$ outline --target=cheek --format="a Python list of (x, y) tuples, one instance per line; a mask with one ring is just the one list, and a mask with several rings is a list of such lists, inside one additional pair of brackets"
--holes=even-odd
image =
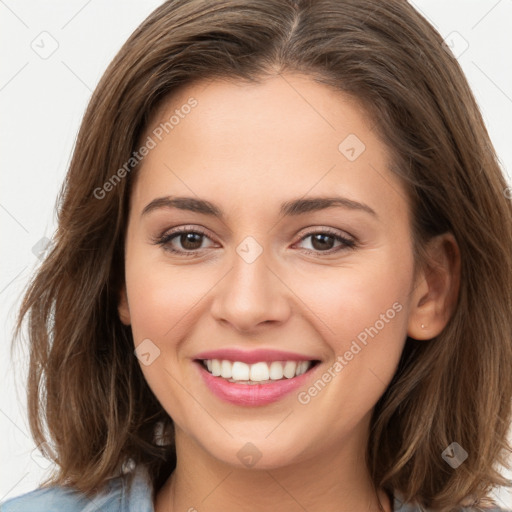
[[(396, 255), (383, 251), (376, 258), (363, 264), (340, 267), (335, 271), (331, 268), (314, 273), (314, 279), (306, 273), (295, 275), (293, 288), (306, 306), (303, 310), (309, 321), (321, 335), (332, 363), (342, 356), (344, 367), (334, 387), (350, 382), (350, 388), (364, 394), (365, 390), (373, 394), (379, 394), (392, 377), (397, 365), (406, 339), (408, 306), (407, 299), (412, 277), (412, 257), (404, 257), (398, 267)], [(374, 382), (374, 390), (369, 384), (368, 377), (372, 377), (370, 370), (379, 377)]]
[(172, 269), (166, 265), (158, 264), (146, 265), (142, 264), (142, 258), (137, 260), (134, 253), (131, 264), (127, 258), (126, 273), (126, 283), (130, 310), (131, 324), (135, 348), (141, 347), (139, 353), (150, 352), (150, 360), (145, 362), (140, 356), (140, 366), (148, 385), (167, 412), (182, 425), (188, 416), (186, 409), (188, 398), (180, 383), (183, 379), (178, 360), (180, 343), (184, 340), (194, 327), (194, 318), (193, 309), (205, 292), (200, 283), (191, 282), (193, 272), (184, 272), (180, 269)]
[(136, 345), (141, 339), (148, 338), (158, 340), (169, 339), (169, 334), (173, 333), (172, 338), (176, 338), (175, 334), (183, 330), (186, 323), (186, 317), (192, 310), (194, 305), (200, 298), (201, 285), (192, 273), (173, 270), (163, 265), (157, 267), (153, 266), (151, 270), (146, 270), (139, 268), (127, 268), (126, 281), (130, 308), (131, 322)]
[[(359, 271), (354, 268), (340, 270), (336, 278), (318, 279), (318, 274), (312, 287), (303, 286), (297, 293), (314, 314), (309, 313), (309, 321), (321, 334), (328, 356), (324, 371), (310, 388), (302, 390), (299, 402), (310, 404), (305, 408), (308, 415), (328, 415), (336, 432), (355, 425), (375, 404), (385, 391), (395, 372), (406, 340), (407, 324), (407, 305), (406, 300), (409, 282), (409, 269), (407, 260), (401, 269), (402, 273), (398, 276), (390, 258), (389, 264), (377, 267), (366, 266), (364, 270)], [(324, 407), (333, 412), (326, 413)]]
[[(315, 271), (314, 275), (309, 275), (305, 272), (295, 274), (293, 287), (297, 294), (317, 318), (317, 325), (320, 319), (324, 324), (323, 331), (329, 339), (342, 341), (348, 336), (354, 336), (379, 320), (383, 314), (395, 324), (405, 323), (405, 310), (412, 277), (412, 261), (400, 261), (400, 269), (397, 268), (396, 259), (383, 257), (377, 262), (341, 267), (337, 270), (331, 268), (321, 271)], [(401, 309), (402, 314), (398, 314), (397, 309)], [(402, 307), (397, 306), (393, 307), (396, 302)]]

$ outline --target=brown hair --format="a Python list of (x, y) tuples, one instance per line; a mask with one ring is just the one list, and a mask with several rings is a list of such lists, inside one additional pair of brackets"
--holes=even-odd
[[(512, 376), (512, 206), (505, 193), (506, 184), (481, 115), (457, 60), (443, 46), (440, 34), (404, 0), (215, 0), (170, 0), (155, 10), (134, 32), (106, 70), (86, 110), (62, 193), (54, 245), (27, 290), (19, 315), (17, 333), (28, 319), (30, 362), (27, 393), (30, 427), (36, 443), (51, 440), (59, 470), (43, 484), (71, 485), (88, 494), (121, 471), (121, 465), (129, 459), (148, 467), (156, 492), (176, 465), (172, 422), (147, 385), (135, 356), (131, 329), (120, 322), (117, 311), (119, 291), (124, 278), (124, 242), (130, 190), (137, 166), (98, 199), (98, 191), (131, 157), (155, 112), (178, 88), (206, 78), (256, 81), (287, 71), (298, 72), (354, 97), (373, 119), (377, 133), (393, 154), (393, 169), (408, 187), (414, 221), (413, 234), (418, 258), (430, 236), (450, 231), (458, 243), (461, 256), (461, 280), (456, 310), (441, 335), (427, 342), (407, 340), (396, 374), (374, 411), (366, 461), (375, 484), (429, 508), (453, 507), (469, 496), (481, 498), (495, 486), (508, 484), (496, 469), (510, 449), (505, 436), (511, 420)], [(442, 459), (441, 452), (455, 440), (470, 454), (456, 471)], [(156, 424), (164, 426), (169, 445), (155, 440)]]

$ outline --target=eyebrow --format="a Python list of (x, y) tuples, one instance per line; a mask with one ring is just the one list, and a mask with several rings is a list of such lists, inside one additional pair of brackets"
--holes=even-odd
[[(347, 209), (362, 211), (370, 214), (378, 219), (377, 213), (369, 206), (363, 203), (339, 196), (332, 197), (314, 197), (305, 199), (303, 198), (296, 199), (282, 203), (280, 210), (281, 216), (296, 216), (311, 212), (318, 211), (333, 207), (341, 207)], [(218, 218), (223, 221), (225, 220), (224, 214), (218, 206), (211, 202), (206, 200), (190, 197), (180, 197), (167, 196), (154, 199), (142, 210), (141, 217), (155, 210), (165, 208), (175, 208), (211, 216)]]

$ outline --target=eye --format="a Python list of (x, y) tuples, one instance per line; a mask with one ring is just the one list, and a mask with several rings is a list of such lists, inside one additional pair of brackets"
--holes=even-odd
[[(352, 249), (356, 247), (356, 241), (353, 239), (342, 235), (337, 231), (328, 228), (324, 228), (321, 230), (313, 231), (308, 233), (300, 239), (301, 242), (310, 238), (311, 240), (311, 245), (312, 249), (306, 249), (306, 252), (316, 254), (320, 253), (329, 254), (336, 253), (348, 249)], [(332, 247), (337, 242), (339, 243), (338, 247)]]
[[(154, 243), (163, 246), (164, 250), (172, 253), (190, 257), (198, 256), (198, 253), (208, 247), (203, 247), (203, 243), (205, 239), (211, 240), (201, 228), (188, 226), (184, 226), (165, 233), (154, 240)], [(306, 248), (305, 252), (311, 254), (330, 254), (339, 252), (348, 249), (352, 249), (356, 247), (356, 240), (342, 235), (337, 231), (326, 227), (320, 230), (312, 231), (303, 236), (299, 243), (311, 238), (311, 249)], [(333, 247), (336, 243), (340, 244), (336, 247)]]
[[(202, 244), (205, 238), (209, 238), (203, 230), (196, 227), (192, 228), (187, 226), (176, 229), (163, 235), (155, 240), (155, 243), (163, 246), (164, 250), (177, 254), (188, 256), (196, 256), (198, 251), (203, 250)], [(182, 247), (180, 248), (176, 248), (176, 244)]]

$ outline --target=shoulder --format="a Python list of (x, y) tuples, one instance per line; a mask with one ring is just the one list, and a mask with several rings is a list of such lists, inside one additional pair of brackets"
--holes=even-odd
[(70, 487), (60, 486), (42, 487), (0, 503), (0, 512), (54, 512), (62, 510), (68, 512), (96, 512), (100, 510), (104, 512), (153, 512), (151, 485), (146, 470), (140, 467), (132, 472), (112, 479), (106, 484), (102, 491), (90, 498), (84, 494)]

